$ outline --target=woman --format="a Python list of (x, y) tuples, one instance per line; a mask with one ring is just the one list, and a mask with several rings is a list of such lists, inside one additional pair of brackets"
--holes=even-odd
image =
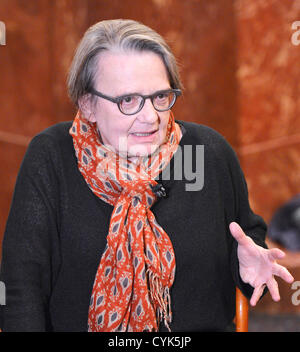
[[(246, 183), (235, 154), (223, 137), (208, 127), (175, 119), (170, 110), (181, 92), (181, 85), (175, 59), (165, 41), (150, 28), (131, 20), (111, 20), (97, 23), (88, 30), (79, 45), (70, 70), (68, 86), (71, 99), (79, 109), (74, 121), (57, 124), (37, 135), (30, 144), (19, 174), (4, 237), (1, 280), (5, 283), (7, 291), (6, 304), (2, 311), (3, 331), (225, 331), (234, 317), (235, 288), (236, 284), (251, 300), (251, 304), (255, 305), (267, 284), (274, 301), (280, 298), (273, 274), (289, 282), (294, 279), (285, 268), (278, 265), (275, 260), (285, 255), (277, 249), (267, 250), (264, 241), (266, 226), (262, 219), (253, 213), (249, 207)], [(196, 146), (204, 146), (204, 159), (197, 171), (205, 176), (199, 187), (189, 189), (191, 178), (182, 172), (180, 180), (177, 171), (189, 163), (194, 169), (198, 164), (200, 149)]]

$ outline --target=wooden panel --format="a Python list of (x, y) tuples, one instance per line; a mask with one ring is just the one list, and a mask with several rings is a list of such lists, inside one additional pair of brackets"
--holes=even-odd
[(300, 1), (292, 1), (269, 0), (253, 2), (243, 0), (237, 2), (238, 6), (236, 7), (238, 36), (238, 69), (237, 73), (239, 85), (239, 100), (240, 112), (239, 121), (242, 145), (260, 142), (285, 136), (300, 133), (300, 121), (299, 117), (300, 109), (298, 73), (299, 69), (300, 53), (299, 46), (293, 45), (291, 39), (293, 32), (291, 28), (293, 22), (300, 19)]
[(5, 0), (0, 2), (0, 9), (1, 19), (6, 23), (6, 46), (1, 47), (1, 56), (0, 75), (1, 79), (0, 90), (0, 111), (1, 115), (0, 124), (0, 130), (30, 136), (34, 134), (42, 128), (52, 123), (53, 110), (49, 96), (51, 80), (51, 63), (49, 59), (49, 39), (51, 38), (49, 16), (50, 1), (46, 0), (36, 1), (27, 1)]
[[(238, 65), (237, 76), (239, 87), (239, 124), (240, 146), (239, 152), (245, 174), (248, 182), (250, 199), (254, 211), (263, 216), (268, 223), (277, 209), (282, 205), (300, 192), (300, 168), (299, 164), (300, 156), (300, 123), (299, 116), (300, 110), (298, 72), (298, 63), (300, 59), (300, 47), (293, 45), (291, 39), (293, 32), (291, 28), (293, 22), (300, 20), (300, 1), (291, 1), (269, 0), (251, 2), (244, 0), (235, 1), (235, 10), (237, 22), (238, 48)], [(291, 297), (294, 292), (289, 284), (278, 278), (279, 287), (281, 294), (281, 302), (274, 303), (268, 293), (253, 310), (262, 311), (269, 313), (299, 312), (299, 308), (292, 303)], [(278, 261), (286, 266), (298, 281), (300, 270), (299, 259), (297, 265), (291, 265), (294, 255), (289, 253), (286, 260)]]

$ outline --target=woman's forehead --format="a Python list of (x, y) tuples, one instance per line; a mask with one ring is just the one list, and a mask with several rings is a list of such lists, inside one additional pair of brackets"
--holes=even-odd
[(105, 93), (109, 94), (108, 90), (113, 94), (122, 94), (132, 92), (147, 93), (154, 90), (166, 89), (170, 87), (167, 71), (163, 62), (160, 56), (150, 51), (130, 51), (126, 52), (120, 51), (107, 51), (99, 55), (97, 66), (97, 74), (95, 82), (97, 89), (101, 90), (106, 89)]

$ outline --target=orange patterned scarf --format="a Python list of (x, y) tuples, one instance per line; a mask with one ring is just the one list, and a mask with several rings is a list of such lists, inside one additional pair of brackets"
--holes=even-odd
[(154, 179), (169, 163), (178, 146), (179, 139), (176, 133), (174, 117), (171, 112), (167, 129), (166, 142), (150, 155), (140, 158), (138, 163), (133, 163), (130, 159), (122, 158), (100, 142), (96, 123), (90, 123), (78, 112), (70, 130), (80, 171), (88, 185), (95, 195), (104, 201), (114, 206), (110, 221), (106, 246), (97, 271), (91, 297), (88, 319), (88, 331), (137, 331), (158, 331), (159, 322), (163, 320), (168, 329), (172, 318), (169, 290), (173, 283), (175, 272), (175, 257), (172, 244), (167, 234), (157, 222), (150, 208), (157, 198), (152, 189), (157, 183)]

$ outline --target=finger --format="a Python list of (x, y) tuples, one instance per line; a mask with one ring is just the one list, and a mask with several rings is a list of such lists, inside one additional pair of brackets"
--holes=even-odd
[(292, 283), (294, 280), (294, 278), (288, 270), (283, 266), (276, 263), (273, 266), (273, 271), (272, 269), (273, 274), (281, 278), (288, 283)]
[(269, 251), (269, 258), (270, 260), (274, 260), (281, 259), (285, 257), (285, 253), (281, 250), (278, 248), (271, 248)]
[(246, 245), (249, 243), (249, 239), (244, 232), (240, 226), (235, 222), (231, 222), (229, 226), (230, 231), (232, 235), (240, 245)]
[(278, 285), (277, 281), (276, 281), (273, 276), (267, 283), (267, 286), (271, 295), (272, 299), (277, 302), (278, 301), (280, 300), (280, 297)]
[(250, 300), (250, 304), (251, 306), (255, 306), (262, 295), (265, 287), (266, 285), (264, 284), (262, 285), (261, 285), (257, 287), (255, 287), (255, 288), (252, 295)]

